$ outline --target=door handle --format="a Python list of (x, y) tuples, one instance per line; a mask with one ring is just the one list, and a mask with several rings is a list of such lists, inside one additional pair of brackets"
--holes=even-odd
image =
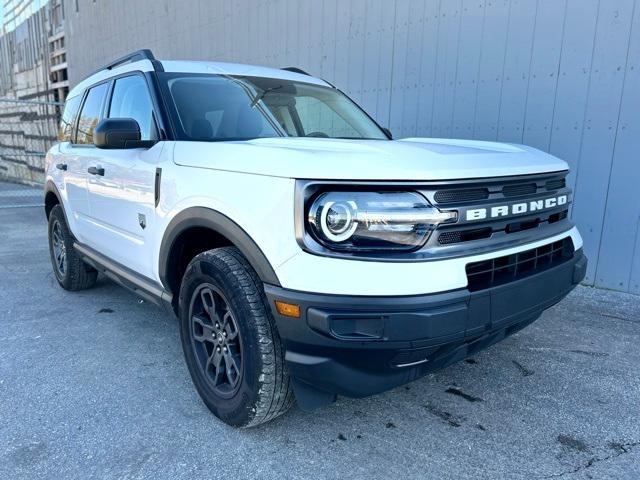
[(100, 167), (95, 167), (93, 166), (88, 168), (88, 173), (94, 175), (104, 176), (105, 170), (104, 172), (104, 168)]
[(65, 171), (67, 170), (67, 164), (62, 163), (58, 163), (57, 165), (56, 163), (56, 168), (60, 170)]

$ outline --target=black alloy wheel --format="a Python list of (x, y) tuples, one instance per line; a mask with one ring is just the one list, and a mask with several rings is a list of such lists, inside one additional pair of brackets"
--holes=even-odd
[(66, 248), (61, 225), (58, 220), (54, 220), (52, 227), (52, 236), (51, 240), (52, 244), (54, 265), (61, 277), (65, 277), (67, 270), (67, 261)]
[(234, 315), (225, 296), (218, 288), (211, 284), (203, 284), (193, 294), (190, 305), (191, 331), (191, 340), (201, 371), (215, 393), (223, 398), (230, 398), (236, 393), (241, 383), (243, 372), (241, 335)]

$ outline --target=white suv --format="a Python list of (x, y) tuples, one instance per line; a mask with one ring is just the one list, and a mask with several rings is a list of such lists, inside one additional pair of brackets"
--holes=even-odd
[(47, 153), (45, 191), (51, 256), (56, 279), (67, 291), (92, 287), (100, 271), (148, 300), (165, 305), (180, 318), (182, 345), (192, 379), (205, 404), (223, 421), (236, 426), (258, 425), (287, 411), (295, 396), (301, 408), (310, 409), (334, 401), (337, 395), (363, 397), (398, 386), (473, 354), (519, 330), (565, 296), (584, 277), (586, 266), (580, 234), (567, 216), (572, 194), (565, 184), (568, 164), (550, 155), (524, 146), (477, 141), (415, 138), (396, 140), (335, 86), (295, 68), (279, 69), (223, 63), (156, 60), (148, 49), (125, 56), (88, 77), (70, 92), (61, 121), (60, 142)]

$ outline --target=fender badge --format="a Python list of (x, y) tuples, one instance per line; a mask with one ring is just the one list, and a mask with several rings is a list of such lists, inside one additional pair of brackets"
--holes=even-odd
[(143, 214), (139, 213), (138, 216), (138, 221), (141, 228), (144, 229), (146, 228), (146, 216)]

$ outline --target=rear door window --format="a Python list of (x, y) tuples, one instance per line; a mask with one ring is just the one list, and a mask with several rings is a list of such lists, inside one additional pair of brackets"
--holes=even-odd
[(103, 83), (94, 87), (89, 90), (82, 108), (78, 123), (76, 138), (76, 144), (93, 144), (93, 131), (98, 122), (101, 120), (104, 102), (108, 88), (108, 83)]

